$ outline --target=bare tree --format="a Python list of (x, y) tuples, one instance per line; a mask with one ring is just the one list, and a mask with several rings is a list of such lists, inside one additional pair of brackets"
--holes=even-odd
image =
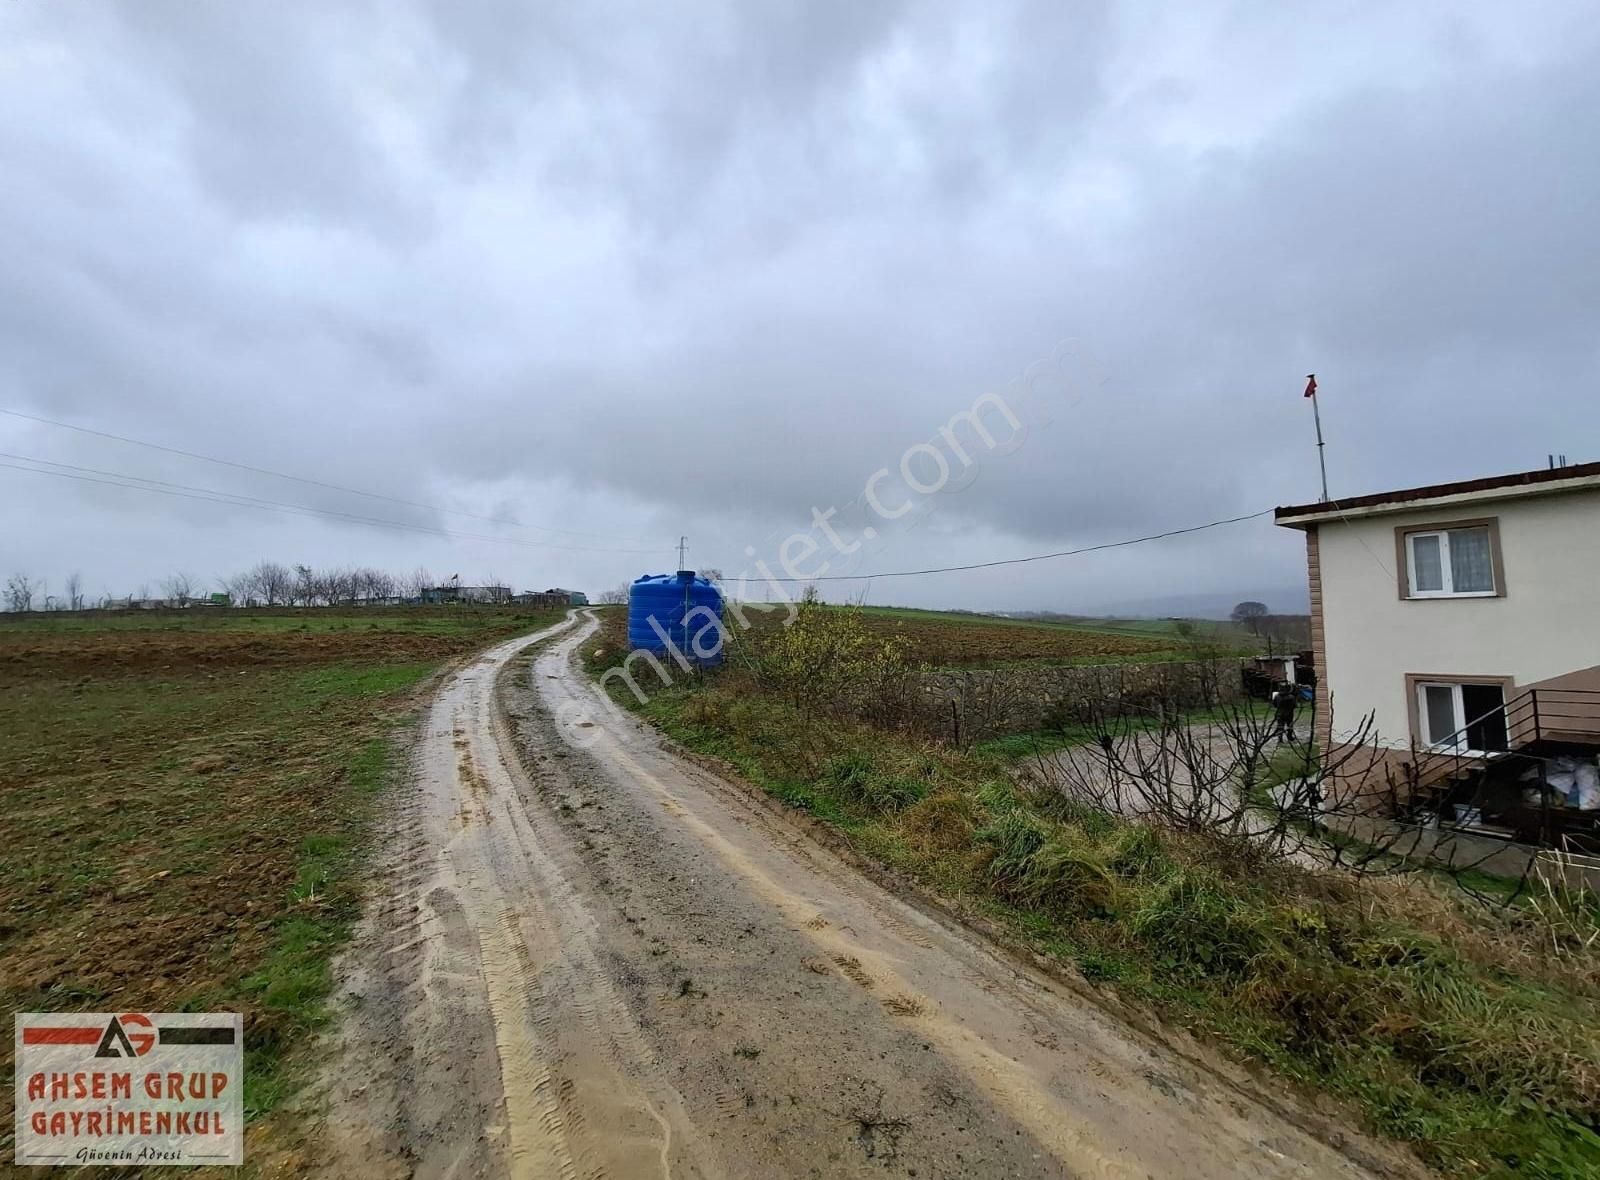
[(77, 611), (84, 609), (85, 597), (83, 591), (81, 573), (73, 572), (66, 577), (64, 584), (64, 601), (68, 610)]
[(393, 598), (397, 593), (399, 580), (387, 571), (371, 568), (361, 570), (362, 589), (367, 598)]
[(193, 595), (194, 578), (186, 572), (180, 571), (165, 578), (162, 583), (162, 590), (169, 604), (184, 607), (188, 605)]
[(252, 605), (254, 598), (254, 583), (251, 573), (247, 571), (217, 578), (217, 583), (222, 592), (228, 595), (230, 605), (242, 607)]
[(424, 591), (436, 585), (433, 575), (424, 567), (419, 566), (403, 579), (402, 589), (406, 596), (414, 598), (421, 597)]
[(1194, 704), (1158, 701), (1138, 707), (1096, 696), (1059, 721), (1066, 739), (1069, 729), (1088, 730), (1090, 740), (1037, 751), (1025, 777), (1041, 806), (1087, 807), (1133, 821), (1208, 838), (1238, 857), (1393, 876), (1426, 867), (1465, 879), (1495, 851), (1493, 843), (1447, 839), (1436, 822), (1414, 812), (1428, 796), (1419, 770), (1427, 761), (1415, 750), (1398, 772), (1369, 715), (1330, 750), (1320, 751), (1309, 741), (1281, 741), (1271, 718), (1246, 702), (1217, 700), (1203, 706), (1205, 721), (1194, 721)]
[(32, 610), (35, 595), (42, 592), (44, 583), (36, 583), (24, 573), (14, 573), (7, 581), (4, 592), (7, 609), (16, 612), (24, 612)]
[(356, 570), (349, 568), (335, 568), (317, 573), (313, 580), (317, 598), (325, 604), (350, 603), (356, 596)]
[(294, 578), (290, 570), (281, 564), (265, 560), (257, 563), (246, 576), (250, 582), (253, 597), (258, 598), (266, 607), (289, 603), (293, 592)]

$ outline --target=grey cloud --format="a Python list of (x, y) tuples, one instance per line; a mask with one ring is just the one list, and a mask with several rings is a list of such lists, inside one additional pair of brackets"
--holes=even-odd
[(414, 188), (403, 170), (393, 167), (383, 144), (382, 110), (404, 96), (383, 92), (383, 5), (192, 5), (179, 0), (162, 0), (135, 6), (116, 6), (125, 28), (125, 49), (166, 82), (175, 114), (173, 133), (183, 143), (188, 166), (209, 195), (239, 219), (320, 220), (361, 232), (412, 235), (422, 231), (430, 211), (427, 191)]
[[(79, 20), (40, 9), (0, 16), (28, 52), (0, 86), (0, 248), (0, 403), (449, 507), (618, 537), (662, 535), (694, 529), (705, 562), (733, 568), (744, 549), (808, 524), (812, 506), (849, 508), (865, 479), (989, 390), (1004, 391), (1069, 337), (1090, 357), (1045, 386), (1053, 422), (871, 557), (922, 566), (1114, 539), (1308, 497), (1316, 487), (1301, 375), (1321, 373), (1334, 481), (1349, 492), (1533, 466), (1547, 450), (1600, 455), (1594, 410), (1600, 162), (1593, 123), (1600, 52), (1577, 4), (1534, 20), (1486, 4), (1301, 17), (1182, 5), (1153, 22), (1124, 4), (696, 5), (657, 9), (420, 3), (393, 5), (125, 6)], [(961, 605), (1052, 605), (1168, 586), (1294, 585), (1301, 565), (1291, 537), (1244, 525), (1205, 537), (996, 579), (948, 578), (903, 591)], [(67, 537), (130, 529), (146, 543), (115, 557), (111, 578), (157, 577), (134, 566), (298, 535), (248, 513), (53, 486), (54, 530), (14, 511), (43, 478), (5, 471), (7, 560), (63, 567)], [(531, 580), (612, 582), (637, 571), (635, 558), (518, 554)], [(30, 429), (22, 441), (48, 457), (158, 473), (163, 459)], [(337, 553), (351, 537), (397, 568), (440, 543), (319, 525), (300, 534)], [(361, 513), (375, 505), (240, 476), (231, 487)], [(169, 477), (202, 485), (235, 475), (186, 467)], [(462, 564), (493, 562), (494, 547), (462, 542)]]

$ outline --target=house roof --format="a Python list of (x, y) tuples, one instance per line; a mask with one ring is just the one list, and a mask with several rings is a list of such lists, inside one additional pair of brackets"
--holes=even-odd
[(1556, 493), (1600, 487), (1600, 462), (1545, 468), (1493, 477), (1411, 488), (1303, 505), (1275, 508), (1275, 522), (1286, 527), (1303, 527), (1324, 521), (1382, 514), (1438, 504), (1462, 503)]

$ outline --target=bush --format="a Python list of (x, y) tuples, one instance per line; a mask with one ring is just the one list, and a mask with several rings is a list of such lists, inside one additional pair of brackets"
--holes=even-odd
[(927, 786), (923, 781), (902, 776), (887, 775), (870, 779), (862, 800), (867, 807), (880, 813), (890, 813), (899, 811), (923, 799), (927, 792)]
[(977, 837), (994, 850), (986, 872), (997, 894), (1029, 910), (1058, 910), (1070, 913), (1099, 915), (1111, 912), (1115, 883), (1091, 843), (1064, 827), (1051, 827), (1030, 811), (1019, 808), (999, 814)]
[(904, 639), (875, 636), (856, 607), (831, 607), (809, 597), (800, 603), (793, 621), (758, 640), (754, 657), (754, 668), (760, 684), (783, 695), (794, 707), (806, 713), (819, 707), (857, 716), (882, 717), (885, 701), (900, 684), (907, 669)]
[(1019, 880), (1026, 871), (1029, 862), (1034, 854), (1044, 844), (1048, 834), (1042, 822), (1031, 814), (1020, 809), (1011, 809), (998, 814), (992, 822), (978, 833), (979, 840), (993, 848), (995, 853), (989, 867), (990, 878), (998, 884)]
[(921, 800), (927, 794), (927, 785), (923, 779), (884, 772), (878, 768), (871, 757), (860, 751), (852, 751), (829, 760), (824, 773), (824, 780), (847, 805), (876, 814), (887, 814), (899, 811)]
[(830, 759), (824, 770), (823, 778), (827, 784), (847, 794), (858, 793), (875, 772), (876, 768), (872, 758), (862, 751), (853, 750)]
[(1009, 899), (1030, 909), (1060, 911), (1098, 917), (1108, 915), (1113, 911), (1114, 880), (1092, 851), (1066, 842), (1058, 834), (1048, 838), (1027, 860), (1025, 867), (1017, 879), (1009, 883), (1005, 890)]
[(1002, 779), (992, 779), (981, 783), (977, 793), (978, 800), (984, 808), (993, 815), (998, 816), (1017, 810), (1020, 805), (1016, 790), (1009, 781)]
[(1027, 803), (1036, 811), (1057, 821), (1071, 824), (1088, 835), (1098, 837), (1109, 835), (1118, 828), (1119, 821), (1103, 809), (1073, 798), (1052, 784), (1034, 784), (1027, 793)]
[(979, 816), (977, 808), (969, 797), (959, 792), (945, 791), (925, 798), (907, 808), (901, 818), (900, 829), (909, 844), (923, 853), (943, 853), (965, 849), (971, 845)]
[(710, 692), (704, 692), (691, 697), (684, 703), (681, 714), (683, 722), (689, 725), (705, 729), (715, 730), (725, 727), (727, 720), (727, 714), (722, 697)]
[(1142, 824), (1129, 824), (1112, 834), (1106, 868), (1116, 876), (1127, 879), (1136, 878), (1149, 880), (1165, 875), (1173, 868), (1158, 830)]
[(1186, 868), (1176, 872), (1147, 892), (1132, 919), (1131, 930), (1148, 944), (1164, 966), (1203, 977), (1241, 978), (1253, 962), (1268, 946), (1256, 916), (1218, 880), (1202, 870)]

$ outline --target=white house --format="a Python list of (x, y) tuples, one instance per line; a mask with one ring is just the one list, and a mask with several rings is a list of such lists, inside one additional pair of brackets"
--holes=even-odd
[(1380, 745), (1415, 763), (1414, 751), (1471, 754), (1508, 750), (1592, 752), (1600, 742), (1600, 462), (1276, 509), (1276, 522), (1305, 533), (1311, 596), (1313, 649), (1318, 673), (1316, 731), (1322, 750), (1332, 749), (1370, 714)]

